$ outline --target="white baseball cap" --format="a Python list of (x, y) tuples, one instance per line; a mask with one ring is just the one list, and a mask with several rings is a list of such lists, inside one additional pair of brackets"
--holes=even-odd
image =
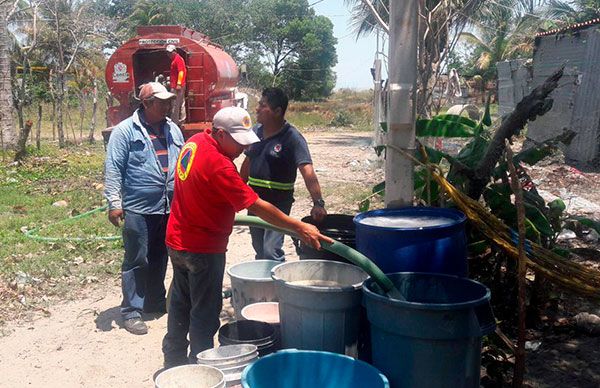
[(167, 90), (161, 83), (155, 82), (149, 82), (144, 84), (140, 87), (139, 100), (146, 100), (153, 97), (163, 100), (167, 100), (175, 97), (175, 95)]
[(213, 118), (213, 128), (218, 129), (222, 129), (229, 133), (238, 144), (246, 146), (261, 141), (252, 129), (252, 124), (250, 116), (246, 110), (239, 107), (227, 107), (218, 111)]
[(172, 52), (176, 50), (176, 46), (172, 44), (170, 44), (166, 46), (166, 51), (168, 52)]

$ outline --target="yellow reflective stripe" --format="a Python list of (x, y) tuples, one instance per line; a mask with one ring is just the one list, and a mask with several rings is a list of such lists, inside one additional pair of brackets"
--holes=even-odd
[(257, 179), (258, 178), (249, 177), (248, 184), (253, 186), (272, 189), (281, 190), (294, 190), (294, 183), (284, 183), (265, 180)]

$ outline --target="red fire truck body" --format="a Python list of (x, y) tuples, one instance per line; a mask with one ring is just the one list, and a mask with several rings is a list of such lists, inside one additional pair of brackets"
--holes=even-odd
[[(234, 90), (238, 82), (239, 74), (238, 68), (233, 59), (219, 46), (210, 42), (209, 38), (205, 35), (181, 26), (141, 26), (137, 28), (138, 35), (125, 43), (114, 52), (108, 61), (105, 72), (105, 78), (111, 95), (119, 102), (118, 106), (109, 107), (107, 114), (109, 124), (113, 126), (130, 116), (139, 105), (136, 97), (142, 84), (162, 78), (166, 80), (170, 73), (170, 59), (165, 49), (168, 44), (173, 44), (186, 63), (187, 70), (186, 93), (186, 120), (181, 126), (185, 138), (210, 127), (213, 116), (221, 108), (235, 105)], [(108, 139), (110, 128), (102, 133)]]

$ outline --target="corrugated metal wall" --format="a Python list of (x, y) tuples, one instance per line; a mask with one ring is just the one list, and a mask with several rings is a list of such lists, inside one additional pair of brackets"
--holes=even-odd
[(579, 87), (575, 97), (571, 127), (577, 134), (567, 151), (567, 158), (586, 163), (591, 162), (599, 156), (600, 129), (600, 31), (595, 27), (587, 30), (587, 50), (583, 64), (580, 78), (578, 80)]
[(587, 29), (559, 35), (546, 36), (538, 38), (533, 61), (533, 72), (532, 89), (542, 83), (550, 75), (564, 64), (565, 68), (564, 76), (559, 82), (559, 86), (550, 96), (555, 100), (552, 109), (547, 113), (528, 125), (527, 137), (538, 142), (543, 141), (561, 134), (564, 128), (570, 128), (578, 133), (566, 153), (567, 158), (586, 164), (591, 162), (598, 157), (598, 148), (600, 115), (600, 44), (598, 26), (594, 26)]
[(496, 65), (498, 73), (498, 97), (499, 107), (498, 114), (503, 115), (512, 112), (516, 106), (529, 91), (531, 79), (531, 67), (526, 65), (526, 61), (522, 59), (499, 62)]

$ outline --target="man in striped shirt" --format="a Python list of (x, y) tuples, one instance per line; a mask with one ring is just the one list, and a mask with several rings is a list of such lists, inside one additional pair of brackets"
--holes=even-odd
[(123, 238), (125, 253), (122, 268), (122, 286), (123, 298), (121, 306), (121, 313), (125, 329), (134, 334), (146, 334), (148, 330), (141, 313), (166, 313), (164, 279), (167, 266), (167, 252), (165, 242), (166, 227), (174, 188), (174, 170), (179, 152), (184, 143), (180, 128), (167, 117), (175, 96), (159, 83), (151, 82), (141, 86), (139, 97), (142, 105), (127, 119), (115, 126), (108, 142), (105, 166), (105, 194), (109, 208), (108, 217), (111, 223), (118, 227), (123, 220)]

